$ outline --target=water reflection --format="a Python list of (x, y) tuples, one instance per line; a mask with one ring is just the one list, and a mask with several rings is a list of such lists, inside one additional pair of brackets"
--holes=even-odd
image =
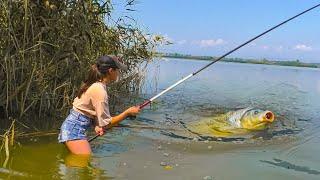
[(61, 178), (64, 179), (97, 179), (110, 179), (105, 169), (101, 169), (97, 164), (96, 166), (96, 159), (93, 158), (89, 155), (77, 155), (69, 153), (65, 156), (64, 161), (60, 160), (58, 173)]
[(10, 148), (10, 156), (7, 160), (4, 156), (0, 156), (1, 165), (5, 165), (5, 166), (0, 167), (0, 179), (2, 178), (6, 179), (10, 177), (16, 179), (18, 178), (37, 179), (92, 179), (96, 178), (101, 179), (108, 179), (109, 177), (105, 169), (101, 169), (98, 163), (98, 158), (85, 155), (76, 155), (69, 153), (63, 145), (56, 142), (57, 136), (44, 137), (18, 139), (16, 145)]
[(66, 165), (66, 166), (71, 167), (81, 167), (79, 168), (87, 167), (89, 163), (89, 161), (91, 157), (90, 155), (78, 155), (70, 153), (65, 157), (64, 161)]

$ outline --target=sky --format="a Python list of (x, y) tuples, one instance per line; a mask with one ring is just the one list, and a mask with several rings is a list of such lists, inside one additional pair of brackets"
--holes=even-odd
[[(134, 6), (135, 12), (121, 11), (117, 12), (121, 15), (129, 15), (135, 19), (140, 27), (148, 33), (159, 34), (165, 37), (174, 44), (159, 47), (159, 51), (164, 52), (178, 53), (195, 55), (220, 56), (273, 26), (315, 5), (320, 3), (320, 0), (261, 0), (257, 1), (251, 0), (200, 0), (196, 1), (186, 0), (138, 0)], [(280, 27), (247, 45), (227, 57), (251, 58), (260, 59), (264, 58), (272, 60), (299, 60), (305, 62), (313, 62), (320, 63), (320, 7), (315, 9)], [(119, 5), (115, 2), (115, 6)]]

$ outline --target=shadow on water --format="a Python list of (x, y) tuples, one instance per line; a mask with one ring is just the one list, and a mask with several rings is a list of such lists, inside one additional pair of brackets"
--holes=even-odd
[(274, 158), (273, 160), (275, 161), (260, 160), (260, 162), (261, 162), (273, 165), (278, 167), (282, 167), (283, 168), (300, 172), (302, 172), (314, 175), (320, 175), (320, 171), (314, 170), (310, 168), (309, 167), (296, 165), (286, 161), (279, 159)]

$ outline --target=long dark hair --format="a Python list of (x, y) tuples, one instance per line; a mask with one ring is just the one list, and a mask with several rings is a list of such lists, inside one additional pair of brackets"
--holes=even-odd
[(94, 65), (92, 65), (87, 78), (81, 86), (76, 97), (81, 98), (81, 96), (92, 84), (101, 80), (108, 75), (108, 72), (110, 68), (114, 69), (118, 69), (120, 67), (126, 69), (126, 66), (120, 63), (117, 57), (105, 55), (106, 56), (103, 56), (99, 57)]
[(90, 69), (87, 77), (83, 84), (81, 86), (77, 94), (77, 97), (80, 98), (81, 98), (81, 95), (86, 92), (86, 91), (92, 84), (101, 80), (106, 76), (107, 76), (107, 73), (103, 74), (99, 71), (97, 65), (95, 64), (93, 65), (92, 65)]

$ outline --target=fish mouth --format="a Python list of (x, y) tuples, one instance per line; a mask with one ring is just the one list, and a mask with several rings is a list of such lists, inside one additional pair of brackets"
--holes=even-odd
[(263, 115), (263, 121), (266, 122), (272, 123), (274, 121), (275, 117), (274, 113), (270, 111), (265, 111)]

